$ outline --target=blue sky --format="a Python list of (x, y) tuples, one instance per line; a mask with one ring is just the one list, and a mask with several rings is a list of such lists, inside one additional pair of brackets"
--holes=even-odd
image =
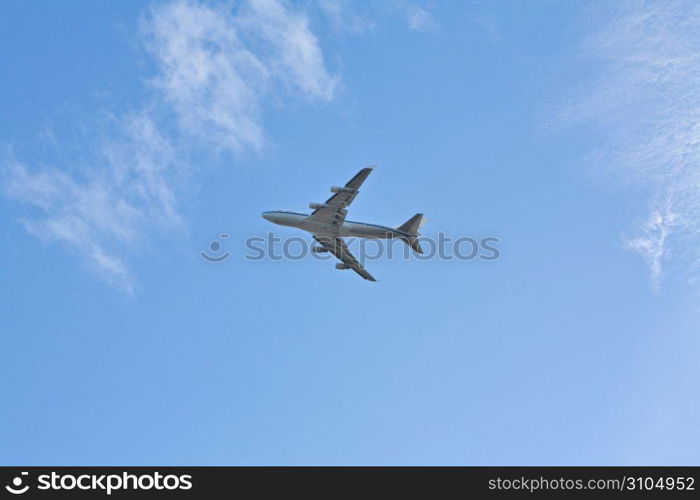
[[(1, 272), (0, 462), (8, 464), (695, 464), (700, 460), (698, 245), (698, 150), (700, 11), (692, 2), (423, 2), (251, 1), (237, 2), (5, 2), (0, 20), (0, 102)], [(418, 211), (431, 218), (422, 234), (500, 238), (498, 261), (378, 260), (366, 265), (381, 282), (371, 283), (318, 261), (245, 261), (245, 239), (274, 230), (281, 236), (307, 236), (263, 221), (260, 212), (278, 208), (303, 210), (370, 163), (379, 165), (350, 209), (350, 219), (397, 226)], [(219, 265), (205, 262), (198, 254), (223, 232), (230, 257)]]

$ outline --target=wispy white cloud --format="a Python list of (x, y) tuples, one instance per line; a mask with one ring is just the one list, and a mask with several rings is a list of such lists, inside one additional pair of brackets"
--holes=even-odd
[(407, 28), (417, 31), (428, 31), (437, 27), (438, 23), (433, 15), (429, 6), (430, 2), (418, 0), (315, 0), (322, 14), (327, 18), (334, 29), (341, 33), (358, 34), (375, 28), (387, 19), (399, 19)]
[[(308, 17), (277, 0), (248, 0), (234, 9), (228, 4), (207, 4), (179, 0), (154, 6), (142, 20), (141, 29), (145, 47), (155, 60), (157, 71), (151, 82), (152, 98), (138, 112), (115, 118), (111, 132), (91, 137), (82, 149), (93, 151), (91, 160), (83, 165), (66, 165), (57, 159), (56, 166), (49, 168), (30, 165), (9, 152), (0, 158), (0, 176), (4, 194), (24, 207), (23, 224), (30, 233), (46, 241), (58, 242), (84, 258), (90, 268), (106, 280), (129, 292), (134, 290), (137, 280), (128, 263), (129, 255), (144, 242), (147, 233), (171, 228), (184, 229), (185, 223), (177, 205), (183, 177), (192, 173), (182, 158), (187, 145), (203, 143), (220, 151), (239, 152), (245, 149), (259, 150), (264, 144), (263, 109), (266, 98), (295, 95), (324, 102), (332, 98), (338, 80), (326, 68), (318, 40), (310, 29)], [(174, 115), (179, 127), (177, 139), (171, 137), (174, 129), (162, 125), (162, 121)]]
[(318, 40), (309, 27), (309, 17), (292, 10), (277, 0), (250, 0), (234, 11), (230, 5), (212, 6), (185, 1), (156, 6), (141, 24), (149, 51), (158, 65), (159, 73), (153, 81), (154, 86), (161, 91), (163, 100), (172, 107), (184, 132), (223, 149), (239, 151), (245, 148), (260, 149), (265, 141), (261, 117), (263, 100), (273, 91), (295, 92), (309, 98), (329, 101), (332, 97), (338, 80), (326, 69)]
[[(371, 15), (359, 8), (357, 3), (353, 3), (353, 0), (316, 0), (320, 12), (336, 33), (355, 34), (361, 34), (376, 27), (376, 22)], [(362, 5), (367, 6), (369, 2), (363, 2)]]
[(400, 15), (404, 20), (408, 28), (417, 31), (427, 31), (437, 27), (437, 23), (427, 6), (428, 2), (416, 0), (391, 0), (388, 4), (392, 10)]
[(3, 190), (6, 196), (29, 207), (21, 221), (28, 231), (43, 240), (61, 243), (85, 258), (88, 265), (107, 281), (129, 292), (134, 290), (136, 282), (124, 258), (125, 252), (142, 238), (143, 231), (150, 227), (179, 227), (182, 223), (174, 204), (173, 180), (177, 166), (169, 140), (160, 134), (149, 117), (143, 114), (127, 117), (119, 123), (116, 135), (103, 141), (90, 165), (78, 166), (72, 170), (80, 173), (71, 175), (54, 168), (31, 168), (8, 153), (3, 168)]
[(431, 14), (425, 9), (416, 5), (411, 5), (406, 8), (407, 21), (410, 28), (417, 31), (424, 31), (435, 27), (436, 23)]
[(584, 52), (602, 62), (602, 71), (597, 79), (582, 85), (579, 96), (567, 111), (568, 119), (585, 121), (600, 127), (607, 139), (599, 155), (600, 162), (613, 169), (624, 182), (640, 185), (650, 194), (648, 215), (640, 225), (638, 234), (628, 240), (628, 247), (639, 253), (648, 264), (653, 288), (657, 288), (673, 255), (677, 257), (683, 267), (685, 259), (697, 260), (698, 237), (700, 233), (700, 89), (700, 3), (689, 1), (672, 2), (628, 2), (618, 5), (619, 10), (613, 20), (587, 41)]

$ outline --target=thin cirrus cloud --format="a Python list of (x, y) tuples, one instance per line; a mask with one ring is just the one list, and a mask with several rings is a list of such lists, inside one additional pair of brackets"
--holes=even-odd
[(180, 166), (175, 160), (174, 150), (168, 138), (161, 134), (150, 117), (144, 113), (125, 116), (116, 126), (110, 138), (93, 145), (96, 151), (88, 168), (81, 168), (77, 174), (57, 168), (32, 168), (8, 152), (2, 169), (4, 195), (24, 205), (27, 214), (21, 218), (21, 222), (28, 232), (44, 241), (60, 243), (83, 257), (90, 268), (106, 281), (128, 292), (133, 292), (136, 281), (126, 262), (127, 253), (142, 240), (142, 234), (149, 226), (180, 227), (181, 219), (177, 211), (173, 184)]
[(435, 21), (428, 11), (423, 8), (413, 5), (407, 8), (408, 25), (412, 29), (418, 31), (425, 31), (433, 28), (437, 25)]
[[(150, 81), (151, 98), (136, 111), (115, 119), (107, 135), (85, 145), (94, 152), (88, 165), (63, 165), (58, 159), (55, 167), (36, 167), (7, 151), (0, 167), (3, 194), (23, 208), (21, 222), (28, 232), (43, 240), (60, 244), (81, 256), (89, 268), (106, 281), (127, 292), (134, 292), (138, 281), (129, 265), (129, 256), (143, 245), (147, 232), (174, 228), (183, 230), (185, 222), (178, 209), (178, 196), (182, 194), (184, 177), (193, 174), (193, 167), (180, 160), (182, 143), (212, 147), (219, 151), (238, 153), (246, 149), (259, 150), (264, 146), (263, 107), (267, 99), (295, 95), (324, 102), (332, 98), (338, 80), (326, 68), (318, 40), (310, 29), (308, 17), (276, 0), (248, 0), (237, 8), (181, 0), (154, 6), (141, 21), (140, 32), (145, 48), (155, 62), (156, 73)], [(172, 129), (159, 125), (159, 117), (175, 116), (179, 134), (176, 141), (172, 136)]]
[(587, 122), (605, 133), (605, 144), (597, 154), (598, 162), (612, 169), (620, 181), (639, 186), (649, 195), (646, 216), (639, 222), (635, 235), (626, 240), (627, 247), (641, 256), (647, 264), (653, 290), (657, 290), (669, 268), (686, 268), (697, 264), (696, 250), (700, 231), (700, 69), (700, 4), (690, 1), (674, 2), (628, 2), (618, 5), (617, 16), (585, 42), (584, 53), (602, 63), (598, 77), (582, 86), (578, 97), (566, 114), (568, 120)]
[(172, 107), (184, 132), (212, 143), (220, 148), (235, 151), (247, 148), (260, 149), (264, 142), (261, 117), (262, 100), (272, 92), (295, 93), (325, 102), (332, 98), (338, 80), (326, 68), (318, 40), (309, 27), (309, 19), (303, 14), (295, 12), (276, 0), (257, 0), (244, 3), (234, 13), (228, 5), (218, 7), (182, 1), (154, 8), (141, 25), (148, 50), (156, 62), (159, 72), (151, 83), (161, 94), (163, 101)]
[(360, 34), (376, 28), (378, 19), (384, 18), (401, 20), (409, 29), (421, 32), (430, 31), (438, 27), (438, 24), (427, 6), (431, 2), (408, 0), (316, 0), (316, 4), (323, 15), (329, 22), (331, 26), (336, 32), (348, 34)]

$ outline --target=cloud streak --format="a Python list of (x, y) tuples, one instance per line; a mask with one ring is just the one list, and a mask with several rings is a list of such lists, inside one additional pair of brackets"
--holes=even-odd
[(118, 132), (102, 145), (89, 168), (78, 168), (80, 175), (71, 175), (55, 168), (34, 169), (8, 154), (3, 170), (3, 191), (7, 197), (22, 204), (26, 214), (21, 221), (28, 232), (45, 241), (58, 242), (85, 258), (87, 263), (100, 277), (127, 292), (133, 292), (137, 283), (122, 254), (140, 241), (144, 230), (151, 227), (181, 227), (182, 222), (175, 206), (175, 196), (172, 185), (178, 167), (170, 141), (161, 135), (148, 115), (142, 114), (127, 117), (118, 124)]
[(152, 82), (166, 104), (171, 106), (184, 132), (219, 148), (235, 152), (248, 148), (259, 150), (264, 144), (264, 135), (261, 121), (262, 102), (271, 92), (282, 91), (324, 101), (332, 98), (338, 80), (326, 70), (318, 40), (310, 30), (308, 18), (275, 0), (257, 0), (244, 3), (234, 12), (230, 6), (209, 6), (183, 1), (157, 6), (141, 23), (148, 50), (156, 62), (159, 72)]
[(670, 263), (685, 267), (697, 261), (698, 236), (700, 231), (700, 94), (697, 90), (700, 86), (700, 5), (694, 2), (628, 2), (619, 6), (619, 11), (611, 22), (594, 34), (585, 44), (585, 53), (603, 64), (599, 76), (582, 87), (574, 105), (566, 111), (567, 120), (587, 122), (599, 128), (606, 138), (604, 147), (599, 152), (599, 161), (613, 170), (623, 182), (640, 186), (649, 194), (648, 214), (637, 230), (637, 235), (628, 239), (626, 246), (639, 254), (647, 262), (653, 289), (657, 290)]

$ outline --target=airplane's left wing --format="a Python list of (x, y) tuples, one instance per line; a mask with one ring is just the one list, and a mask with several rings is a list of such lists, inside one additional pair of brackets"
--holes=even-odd
[(365, 279), (371, 281), (376, 281), (376, 279), (369, 273), (367, 271), (352, 254), (343, 239), (339, 237), (331, 238), (314, 235), (314, 239), (325, 248), (334, 255), (349, 269), (351, 269)]
[(341, 226), (347, 213), (346, 207), (350, 205), (359, 192), (359, 188), (372, 171), (374, 167), (366, 167), (361, 170), (349, 181), (342, 187), (331, 187), (334, 193), (324, 204), (320, 204), (308, 218), (313, 221), (326, 222)]

